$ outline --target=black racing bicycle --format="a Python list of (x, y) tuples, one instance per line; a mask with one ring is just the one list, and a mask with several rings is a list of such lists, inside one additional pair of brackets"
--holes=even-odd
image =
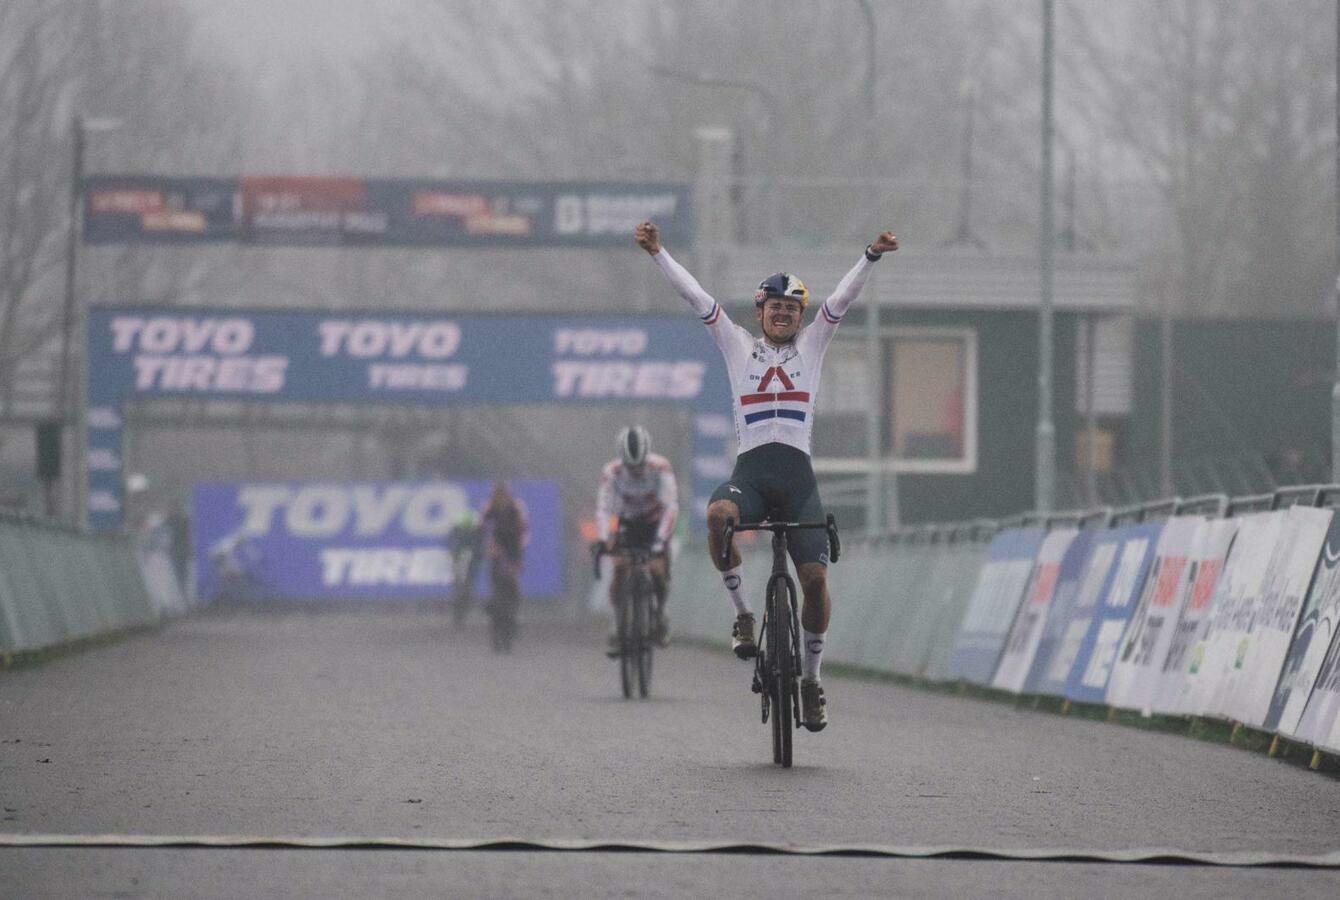
[(788, 568), (788, 532), (804, 529), (825, 529), (828, 537), (830, 562), (836, 563), (840, 554), (840, 543), (834, 516), (830, 513), (824, 523), (764, 522), (736, 524), (728, 518), (724, 533), (722, 559), (726, 566), (730, 564), (734, 534), (746, 531), (770, 531), (772, 535), (773, 565), (767, 586), (763, 619), (758, 633), (752, 691), (761, 695), (761, 713), (763, 725), (771, 722), (773, 762), (785, 768), (792, 767), (792, 732), (800, 725), (799, 687), (800, 659), (797, 588)]
[(602, 555), (622, 556), (630, 562), (616, 611), (619, 646), (618, 653), (621, 688), (625, 699), (631, 699), (635, 692), (643, 699), (648, 698), (652, 679), (654, 642), (653, 635), (655, 587), (649, 565), (653, 555), (648, 547), (616, 545), (614, 549), (605, 553), (597, 552), (594, 556), (595, 578), (600, 579), (600, 562)]

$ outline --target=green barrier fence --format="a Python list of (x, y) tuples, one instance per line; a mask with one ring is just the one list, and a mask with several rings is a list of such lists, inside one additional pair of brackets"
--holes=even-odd
[(152, 624), (159, 620), (160, 611), (147, 590), (133, 544), (128, 537), (87, 533), (35, 518), (0, 513), (0, 654), (7, 656), (42, 650)]

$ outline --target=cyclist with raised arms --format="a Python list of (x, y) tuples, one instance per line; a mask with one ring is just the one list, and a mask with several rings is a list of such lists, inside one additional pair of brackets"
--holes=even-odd
[[(651, 438), (644, 426), (634, 425), (623, 429), (617, 437), (618, 455), (603, 468), (597, 495), (597, 542), (592, 549), (597, 556), (610, 552), (611, 520), (618, 518), (618, 541), (621, 548), (633, 545), (645, 548), (653, 555), (649, 567), (656, 594), (653, 638), (662, 648), (668, 644), (668, 619), (665, 608), (669, 576), (669, 562), (666, 550), (678, 516), (678, 490), (673, 468), (665, 457), (651, 452)], [(629, 567), (627, 560), (619, 557), (616, 561), (610, 587), (611, 606), (618, 604)], [(619, 654), (621, 639), (616, 628), (609, 636), (610, 655)]]
[[(646, 221), (635, 228), (635, 242), (651, 256), (680, 295), (694, 308), (724, 355), (730, 379), (738, 455), (731, 478), (712, 494), (708, 508), (709, 550), (737, 613), (732, 633), (732, 649), (741, 660), (755, 656), (754, 617), (742, 585), (740, 553), (734, 550), (728, 564), (720, 559), (726, 520), (751, 523), (772, 515), (788, 521), (820, 521), (824, 516), (810, 459), (812, 424), (824, 355), (846, 310), (859, 294), (873, 266), (884, 253), (899, 248), (895, 234), (882, 231), (821, 306), (811, 325), (801, 327), (810, 292), (798, 277), (780, 272), (761, 281), (755, 294), (756, 316), (763, 335), (757, 338), (729, 318), (719, 304), (661, 245), (657, 225)], [(827, 725), (826, 702), (820, 680), (820, 665), (832, 607), (827, 582), (827, 542), (822, 530), (796, 531), (789, 545), (803, 595), (801, 622), (804, 642), (801, 685), (802, 725), (817, 732)]]

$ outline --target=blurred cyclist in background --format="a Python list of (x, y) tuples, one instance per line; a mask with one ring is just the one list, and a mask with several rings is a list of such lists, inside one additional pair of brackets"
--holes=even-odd
[(453, 596), (451, 600), (453, 622), (458, 626), (463, 624), (473, 600), (473, 591), (483, 559), (482, 546), (484, 533), (479, 514), (467, 507), (455, 520), (447, 536), (447, 547), (452, 563)]
[[(662, 648), (667, 645), (669, 636), (668, 619), (665, 608), (669, 577), (668, 541), (674, 530), (678, 512), (677, 484), (672, 467), (665, 457), (651, 452), (651, 439), (646, 429), (639, 425), (623, 428), (617, 439), (619, 455), (603, 468), (597, 496), (596, 518), (599, 538), (591, 551), (600, 555), (634, 546), (646, 549), (654, 555), (649, 565), (656, 592), (656, 602), (653, 638)], [(616, 556), (610, 587), (610, 605), (617, 606), (628, 570), (628, 560)], [(616, 624), (609, 637), (609, 654), (617, 655), (621, 646)], [(611, 547), (611, 519), (618, 517), (617, 543)]]
[(523, 501), (513, 495), (507, 482), (500, 480), (494, 482), (490, 496), (481, 514), (486, 557), (490, 560), (493, 594), (488, 606), (489, 614), (494, 618), (495, 628), (501, 627), (509, 638), (503, 643), (510, 643), (510, 637), (515, 631), (516, 614), (521, 598), (519, 581), (526, 547), (529, 541), (529, 521), (527, 509)]

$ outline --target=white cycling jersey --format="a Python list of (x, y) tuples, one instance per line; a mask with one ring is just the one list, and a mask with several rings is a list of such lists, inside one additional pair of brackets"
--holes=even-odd
[(769, 443), (783, 443), (810, 454), (814, 413), (824, 355), (846, 310), (859, 294), (874, 263), (864, 254), (819, 308), (812, 323), (801, 328), (793, 341), (777, 347), (733, 322), (693, 276), (663, 248), (653, 257), (681, 296), (691, 304), (712, 335), (726, 360), (731, 386), (738, 453)]
[(612, 460), (603, 468), (597, 498), (597, 523), (599, 540), (609, 543), (611, 518), (616, 516), (627, 522), (657, 523), (657, 541), (666, 542), (673, 533), (678, 513), (678, 494), (676, 480), (670, 462), (660, 454), (650, 453), (637, 476), (619, 459)]

